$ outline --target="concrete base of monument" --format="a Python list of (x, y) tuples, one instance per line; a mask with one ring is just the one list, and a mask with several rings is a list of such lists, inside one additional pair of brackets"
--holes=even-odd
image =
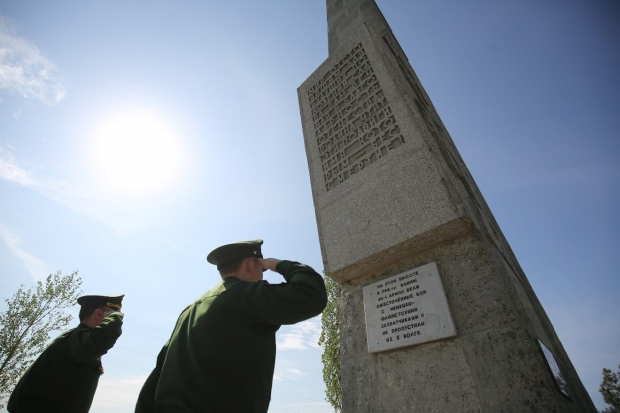
[[(575, 371), (537, 300), (523, 283), (523, 277), (515, 273), (486, 237), (477, 232), (471, 232), (432, 248), (412, 253), (380, 271), (343, 283), (343, 295), (341, 299), (341, 376), (344, 413), (379, 412), (596, 412), (581, 384)], [(433, 262), (437, 265), (457, 335), (440, 340), (369, 353), (364, 305), (364, 287), (385, 280)], [(542, 346), (552, 355), (560, 376), (552, 372), (548, 356), (541, 351)]]

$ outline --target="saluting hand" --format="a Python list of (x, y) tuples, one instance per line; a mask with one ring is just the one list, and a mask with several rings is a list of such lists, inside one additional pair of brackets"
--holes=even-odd
[(265, 258), (261, 260), (262, 262), (262, 267), (270, 270), (275, 272), (276, 270), (276, 266), (277, 264), (280, 260), (273, 258)]

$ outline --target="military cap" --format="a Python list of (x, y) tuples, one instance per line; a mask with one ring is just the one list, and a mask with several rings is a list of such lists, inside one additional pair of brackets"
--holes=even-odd
[(240, 259), (253, 257), (256, 258), (263, 258), (261, 250), (261, 246), (263, 243), (263, 239), (259, 239), (251, 241), (245, 241), (224, 245), (217, 248), (210, 252), (207, 257), (208, 262), (217, 266), (218, 270), (224, 266)]
[(103, 306), (107, 306), (115, 309), (120, 310), (122, 306), (122, 302), (124, 294), (113, 296), (92, 295), (88, 295), (82, 296), (77, 299), (77, 303), (82, 306), (87, 305)]

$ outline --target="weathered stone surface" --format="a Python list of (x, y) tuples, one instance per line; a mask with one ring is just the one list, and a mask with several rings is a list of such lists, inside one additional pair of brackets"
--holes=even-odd
[[(343, 367), (352, 373), (342, 380), (347, 389), (347, 393), (343, 393), (343, 411), (368, 412), (479, 412), (474, 384), (458, 339), (453, 339), (386, 353), (355, 359), (343, 360)], [(368, 388), (376, 389), (369, 397)], [(402, 368), (403, 363), (407, 365), (407, 369)], [(416, 362), (410, 363), (413, 358)]]
[(366, 357), (357, 359), (342, 360), (341, 364), (341, 368), (347, 371), (346, 375), (341, 376), (341, 385), (346, 386), (347, 390), (346, 395), (343, 391), (343, 411), (358, 412), (381, 412), (378, 396), (383, 388), (383, 384), (377, 382), (376, 370), (375, 365), (376, 361)]
[[(341, 284), (341, 370), (344, 413), (371, 412), (592, 412), (596, 411), (529, 282), (410, 64), (373, 0), (328, 0), (329, 57), (298, 89), (305, 143), (325, 272)], [(432, 262), (436, 262), (458, 336), (378, 353), (369, 353), (364, 314), (363, 287)], [(571, 399), (559, 392), (538, 344), (538, 339), (551, 351), (565, 379)]]
[(381, 411), (429, 412), (479, 412), (479, 404), (475, 391), (475, 386), (460, 344), (458, 339), (451, 339), (410, 348), (406, 350), (381, 353), (377, 358), (377, 380), (384, 385), (384, 390), (380, 393)]
[[(570, 400), (558, 392), (536, 343), (537, 337), (547, 343), (553, 342), (554, 334), (545, 332), (529, 320), (538, 318), (533, 308), (521, 306), (513, 284), (509, 280), (501, 254), (495, 252), (486, 238), (475, 232), (419, 253), (409, 259), (396, 263), (388, 269), (343, 284), (343, 293), (341, 301), (341, 347), (343, 400), (356, 406), (343, 412), (411, 412), (426, 411), (451, 412), (472, 411), (495, 412), (573, 412), (592, 411), (588, 405), (589, 400)], [(364, 329), (363, 286), (417, 267), (428, 262), (437, 262), (458, 332), (457, 338), (419, 345), (377, 354), (368, 353)], [(362, 408), (351, 399), (359, 390), (352, 390), (344, 379), (357, 364), (377, 367), (365, 370), (367, 383), (373, 383), (377, 399), (373, 408)], [(568, 385), (571, 393), (583, 391), (577, 376), (565, 368), (564, 372), (570, 378)], [(422, 408), (416, 403), (419, 398), (443, 400), (447, 404), (432, 404), (430, 409)], [(422, 390), (397, 397), (393, 395), (395, 387)], [(442, 378), (449, 385), (434, 383)], [(570, 361), (563, 360), (560, 364), (566, 366)]]
[(463, 340), (466, 357), (473, 362), (470, 367), (478, 388), (482, 411), (495, 413), (540, 412), (560, 412), (583, 411), (576, 404), (559, 393), (545, 368), (544, 361), (532, 336), (525, 329), (515, 326), (476, 332), (468, 335)]

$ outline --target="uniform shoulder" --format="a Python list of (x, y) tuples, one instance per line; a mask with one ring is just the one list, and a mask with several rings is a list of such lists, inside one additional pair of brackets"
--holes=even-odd
[(207, 291), (197, 298), (182, 311), (181, 314), (191, 310), (193, 308), (201, 305), (204, 301), (208, 301), (208, 300), (221, 294), (226, 291), (226, 287), (225, 287), (223, 282), (221, 282), (211, 289)]

